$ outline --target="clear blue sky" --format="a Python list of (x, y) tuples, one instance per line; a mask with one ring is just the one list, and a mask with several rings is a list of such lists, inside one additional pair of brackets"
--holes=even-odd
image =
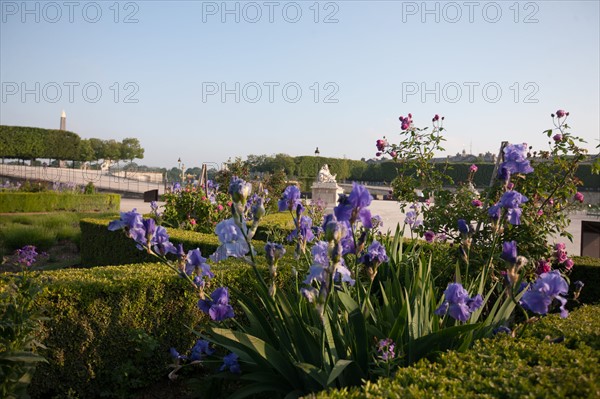
[(600, 62), (599, 1), (472, 2), (348, 1), (323, 2), (307, 1), (208, 2), (192, 1), (77, 2), (26, 2), (1, 0), (0, 5), (0, 124), (58, 128), (62, 109), (67, 112), (67, 128), (85, 138), (139, 138), (146, 151), (142, 165), (172, 167), (180, 156), (187, 167), (252, 154), (312, 155), (318, 145), (321, 155), (357, 159), (374, 157), (376, 140), (384, 136), (397, 141), (400, 128), (397, 117), (412, 112), (416, 125), (427, 126), (435, 113), (446, 116), (447, 153), (497, 151), (500, 141), (527, 142), (539, 148), (548, 144), (541, 131), (553, 126), (549, 114), (560, 108), (569, 111), (573, 132), (585, 138), (592, 152), (600, 137)]

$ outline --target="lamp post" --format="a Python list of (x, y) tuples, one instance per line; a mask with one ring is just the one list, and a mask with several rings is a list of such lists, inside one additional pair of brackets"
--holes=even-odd
[(181, 184), (185, 183), (184, 182), (183, 180), (184, 175), (183, 170), (185, 166), (181, 161), (181, 158), (178, 158), (178, 169), (180, 173), (181, 180)]
[(316, 162), (316, 175), (318, 179), (319, 167), (319, 162), (318, 158), (320, 154), (319, 148), (317, 146), (315, 152)]

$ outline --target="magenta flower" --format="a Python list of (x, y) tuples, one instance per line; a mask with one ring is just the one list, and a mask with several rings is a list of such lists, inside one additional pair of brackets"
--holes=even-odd
[(471, 204), (476, 207), (481, 207), (483, 205), (482, 201), (478, 200), (480, 199), (476, 199), (472, 201)]
[(551, 264), (546, 259), (542, 259), (538, 261), (537, 266), (536, 273), (539, 275), (550, 272), (551, 270)]
[(561, 134), (557, 134), (553, 136), (553, 140), (556, 142), (558, 142), (562, 141), (563, 136)]
[(433, 231), (429, 230), (425, 232), (424, 235), (425, 240), (430, 243), (434, 241), (435, 235), (435, 234)]
[(412, 114), (409, 113), (407, 117), (400, 116), (399, 119), (401, 123), (401, 129), (404, 130), (408, 130), (412, 123)]
[(478, 171), (478, 167), (474, 164), (472, 164), (469, 169), (471, 173), (474, 173)]
[(579, 202), (582, 203), (584, 202), (584, 196), (581, 192), (577, 192), (574, 196), (574, 200)]
[(377, 140), (376, 145), (377, 149), (382, 152), (386, 149), (385, 148), (388, 144), (387, 140), (384, 138), (385, 139), (381, 139)]
[(569, 114), (565, 111), (561, 109), (560, 109), (556, 111), (556, 116), (559, 118), (563, 118), (565, 116)]
[(565, 269), (568, 271), (570, 271), (574, 265), (574, 261), (572, 259), (568, 258), (567, 259), (564, 263)]

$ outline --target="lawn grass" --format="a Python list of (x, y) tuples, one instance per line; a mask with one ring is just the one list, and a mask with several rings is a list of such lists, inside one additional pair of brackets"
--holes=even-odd
[(79, 225), (80, 219), (88, 217), (102, 218), (107, 217), (107, 218), (118, 217), (116, 213), (87, 213), (65, 212), (53, 212), (55, 213), (30, 214), (0, 215), (0, 257), (6, 256), (11, 254), (16, 250), (26, 245), (34, 245), (41, 251), (47, 251), (60, 242), (72, 242), (79, 248), (81, 233)]

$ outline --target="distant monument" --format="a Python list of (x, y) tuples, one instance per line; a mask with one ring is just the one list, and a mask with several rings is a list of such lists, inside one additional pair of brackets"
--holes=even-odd
[(60, 122), (60, 129), (58, 130), (65, 131), (66, 131), (66, 114), (64, 110), (63, 110), (61, 115)]
[[(64, 110), (63, 110), (61, 115), (60, 122), (60, 126), (59, 130), (64, 131), (66, 131), (66, 114)], [(66, 161), (63, 160), (59, 160), (59, 168), (66, 168), (67, 166)]]
[(336, 175), (332, 175), (327, 164), (324, 164), (317, 175), (317, 181), (312, 186), (312, 197), (313, 201), (321, 200), (324, 204), (325, 208), (333, 208), (337, 202), (339, 194), (343, 194), (343, 189), (339, 187), (336, 181)]

